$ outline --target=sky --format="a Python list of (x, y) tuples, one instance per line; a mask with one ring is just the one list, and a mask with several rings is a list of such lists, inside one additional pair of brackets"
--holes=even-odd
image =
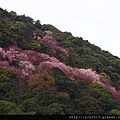
[(77, 37), (81, 37), (85, 40), (88, 40), (90, 43), (95, 45), (99, 47), (103, 50), (109, 51), (112, 54), (116, 56), (120, 57), (120, 0), (0, 0), (0, 7), (7, 10), (8, 12), (13, 11), (15, 11), (18, 15), (22, 15), (24, 14), (34, 19), (35, 20), (40, 20), (42, 25), (43, 24), (51, 24), (63, 32), (68, 31), (66, 32), (71, 32), (73, 36)]

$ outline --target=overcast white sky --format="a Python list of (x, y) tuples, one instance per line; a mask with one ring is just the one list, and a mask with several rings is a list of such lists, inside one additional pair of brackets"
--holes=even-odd
[(51, 24), (56, 27), (60, 30), (64, 32), (65, 31), (71, 32), (74, 36), (81, 37), (83, 37), (84, 40), (88, 40), (89, 42), (98, 46), (104, 50), (106, 50), (115, 55), (120, 57), (120, 0), (0, 0), (0, 7), (9, 11), (15, 11), (18, 15), (22, 15), (24, 14), (27, 16), (29, 16), (35, 20), (40, 20), (42, 25), (43, 24)]

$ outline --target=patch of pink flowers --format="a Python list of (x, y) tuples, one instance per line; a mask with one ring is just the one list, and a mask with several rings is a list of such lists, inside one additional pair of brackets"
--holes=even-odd
[(96, 73), (96, 71), (94, 71), (91, 69), (84, 69), (74, 68), (70, 66), (68, 66), (61, 62), (57, 59), (55, 57), (51, 57), (48, 55), (43, 53), (39, 53), (31, 50), (24, 50), (24, 51), (16, 46), (12, 46), (5, 50), (2, 48), (0, 48), (0, 67), (7, 69), (11, 69), (15, 71), (20, 75), (18, 76), (30, 76), (33, 72), (43, 70), (49, 71), (53, 68), (57, 68), (64, 72), (65, 74), (70, 80), (75, 81), (83, 80), (90, 83), (92, 82), (96, 82), (100, 84), (105, 88), (110, 90), (115, 97), (120, 100), (120, 92), (118, 91), (113, 87), (105, 80), (104, 80), (102, 76)]
[(59, 45), (59, 44), (52, 36), (52, 32), (50, 31), (45, 31), (46, 33), (46, 35), (42, 38), (38, 36), (37, 35), (35, 32), (33, 32), (34, 38), (41, 42), (45, 42), (49, 43), (49, 44), (53, 49), (54, 47), (54, 52), (55, 54), (57, 49), (64, 53), (67, 57), (68, 55), (68, 51), (66, 49)]

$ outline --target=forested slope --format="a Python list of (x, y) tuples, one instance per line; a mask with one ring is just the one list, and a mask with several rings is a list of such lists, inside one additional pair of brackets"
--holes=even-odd
[(115, 115), (120, 115), (120, 58), (111, 54), (107, 51), (105, 51), (86, 40), (81, 37), (75, 37), (69, 32), (63, 32), (56, 28), (52, 25), (48, 24), (41, 24), (40, 20), (35, 21), (31, 18), (27, 16), (23, 15), (17, 15), (15, 11), (8, 12), (0, 7), (0, 114), (16, 114), (47, 115), (96, 115), (100, 114)]

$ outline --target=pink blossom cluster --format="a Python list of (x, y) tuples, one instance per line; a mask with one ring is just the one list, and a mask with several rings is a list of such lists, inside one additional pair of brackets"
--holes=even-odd
[(58, 49), (67, 55), (65, 56), (68, 56), (68, 51), (64, 48), (58, 44), (58, 43), (52, 36), (52, 32), (50, 31), (46, 31), (47, 34), (42, 38), (38, 36), (37, 35), (35, 32), (33, 32), (34, 38), (41, 42), (45, 42), (49, 43), (49, 44), (53, 49), (54, 47), (54, 52), (55, 54), (57, 49)]
[(39, 68), (42, 70), (43, 69), (47, 70), (46, 69), (48, 70), (49, 68), (49, 70), (53, 68), (58, 68), (63, 71), (70, 80), (81, 80), (81, 79), (86, 81), (95, 82), (99, 81), (101, 77), (100, 75), (96, 74), (96, 72), (91, 70), (92, 69), (81, 69), (75, 68), (68, 66), (67, 67), (64, 63), (57, 61), (59, 60), (55, 61), (51, 61), (47, 60), (49, 61), (44, 61), (39, 64)]
[(6, 54), (4, 53), (6, 53), (4, 49), (3, 51), (3, 48), (0, 47), (0, 59), (3, 58), (7, 57), (6, 56)]
[(105, 88), (110, 90), (111, 91), (113, 96), (118, 99), (120, 100), (120, 91), (117, 91), (116, 88), (111, 86), (109, 82), (103, 81), (102, 80), (98, 82), (100, 84)]
[[(18, 65), (19, 66), (21, 70), (23, 75), (29, 75), (29, 73), (33, 73), (31, 72), (35, 70), (34, 64), (33, 66), (32, 64), (29, 60), (28, 62), (28, 58), (27, 54), (24, 54), (22, 50), (16, 46), (12, 46), (7, 49), (9, 50), (6, 50), (6, 51), (1, 48), (0, 49), (1, 52), (0, 53), (1, 58), (3, 58), (7, 60), (0, 61), (0, 66), (4, 68), (11, 69), (9, 68), (13, 69), (13, 67), (16, 71), (17, 68), (15, 69), (16, 68), (11, 65), (9, 64), (13, 64), (13, 63)], [(17, 71), (19, 71), (18, 69)]]
[(7, 69), (9, 66), (9, 62), (7, 61), (1, 61), (0, 59), (0, 67)]
[(69, 66), (67, 66), (64, 64), (58, 61), (59, 62), (49, 61), (44, 62), (46, 61), (42, 62), (41, 62), (39, 66), (40, 69), (43, 70), (49, 70), (53, 68), (58, 68), (63, 71), (70, 80), (75, 80), (73, 81), (80, 80), (85, 80), (87, 82), (96, 82), (100, 84), (105, 88), (110, 90), (112, 92), (113, 96), (120, 100), (120, 91), (118, 91), (113, 87), (105, 80), (103, 78), (101, 75), (96, 74), (96, 71), (92, 71), (92, 69), (83, 69), (73, 68)]
[[(48, 55), (43, 53), (39, 53), (31, 50), (23, 50), (15, 46), (12, 46), (7, 49), (8, 50), (2, 50), (4, 49), (0, 48), (0, 67), (7, 69), (11, 69), (16, 71), (20, 76), (27, 76), (31, 75), (34, 71), (43, 70), (49, 71), (50, 70), (53, 68), (57, 68), (64, 72), (67, 77), (71, 80), (75, 81), (84, 80), (87, 82), (96, 82), (100, 84), (105, 88), (110, 90), (114, 96), (120, 100), (120, 92), (118, 91), (113, 87), (105, 80), (104, 80), (102, 76), (97, 74), (96, 71), (91, 70), (93, 69), (84, 69), (74, 68), (70, 66), (68, 66), (61, 62), (57, 59), (55, 57), (51, 57)], [(17, 64), (17, 67), (15, 67), (14, 63)]]

